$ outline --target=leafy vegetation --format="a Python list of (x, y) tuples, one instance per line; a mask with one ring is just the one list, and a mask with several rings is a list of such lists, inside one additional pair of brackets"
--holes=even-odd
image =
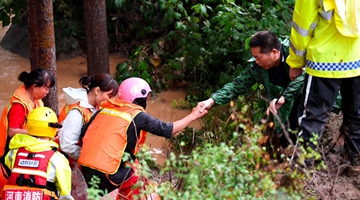
[[(180, 81), (186, 81), (190, 83), (189, 91), (193, 91), (200, 99), (230, 81), (248, 65), (247, 60), (251, 58), (249, 50), (245, 48), (246, 41), (257, 31), (268, 29), (280, 36), (289, 34), (290, 28), (290, 23), (294, 1), (223, 1), (219, 0), (201, 1), (159, 0), (151, 6), (145, 1), (141, 1), (140, 10), (146, 20), (160, 22), (156, 25), (148, 24), (134, 37), (141, 39), (140, 35), (149, 35), (146, 30), (160, 29), (164, 30), (161, 36), (149, 41), (134, 49), (126, 64), (130, 74), (119, 71), (116, 75), (119, 81), (123, 80), (126, 76), (135, 74), (143, 77), (159, 89), (167, 88), (165, 83)], [(122, 5), (121, 9), (127, 9), (132, 3)], [(159, 21), (158, 16), (163, 16)]]
[[(273, 146), (269, 145), (269, 135), (263, 135), (267, 127), (263, 124), (251, 124), (246, 116), (247, 110), (245, 106), (238, 109), (234, 106), (227, 112), (231, 119), (224, 121), (211, 113), (206, 117), (216, 118), (217, 124), (205, 119), (205, 128), (198, 130), (188, 128), (180, 135), (172, 140), (174, 147), (178, 147), (177, 151), (170, 153), (164, 167), (156, 167), (147, 147), (143, 147), (137, 157), (140, 162), (135, 164), (141, 179), (156, 180), (157, 186), (141, 190), (141, 197), (155, 192), (165, 199), (265, 199), (305, 199), (316, 199), (315, 194), (309, 196), (304, 189), (304, 180), (308, 179), (312, 171), (299, 165), (306, 157), (319, 157), (319, 153), (299, 149), (299, 159), (293, 159), (290, 154), (276, 153), (272, 150)], [(98, 199), (96, 195), (104, 195), (95, 186), (89, 189), (89, 194), (93, 195), (91, 199)], [(318, 168), (325, 167), (319, 163)], [(138, 185), (145, 184), (140, 180)]]
[[(151, 1), (143, 0), (138, 1), (128, 0), (107, 0), (107, 18), (110, 52), (121, 51), (126, 53), (129, 57), (128, 63), (119, 65), (116, 77), (119, 82), (129, 76), (140, 76), (149, 81), (155, 89), (166, 89), (169, 82), (177, 82), (186, 81), (190, 84), (189, 91), (195, 93), (197, 97), (202, 98), (231, 80), (248, 65), (247, 60), (252, 57), (245, 47), (246, 40), (257, 31), (268, 29), (280, 36), (288, 35), (290, 30), (290, 22), (292, 14), (292, 10), (295, 0), (257, 0), (253, 1), (243, 0), (210, 0), (202, 1), (160, 0)], [(83, 5), (82, 1), (56, 0), (54, 4), (54, 22), (56, 30), (56, 45), (57, 52), (68, 53), (80, 48), (85, 49), (85, 38), (83, 16)], [(0, 0), (0, 19), (6, 27), (10, 22), (10, 15), (12, 23), (19, 24), (26, 21), (26, 0)]]
[[(159, 89), (166, 89), (168, 83), (174, 81), (188, 81), (191, 85), (188, 91), (195, 91), (200, 98), (206, 95), (204, 91), (211, 92), (230, 80), (249, 64), (245, 62), (251, 57), (245, 46), (245, 41), (256, 31), (268, 29), (279, 35), (288, 35), (290, 28), (290, 22), (294, 0), (280, 0), (276, 1), (264, 0), (248, 1), (244, 0), (232, 1), (216, 0), (198, 1), (167, 0), (145, 1), (107, 0), (107, 20), (111, 51), (124, 51), (130, 56), (126, 66), (128, 74), (118, 69), (117, 80), (120, 81), (129, 76), (138, 75), (151, 82), (153, 87)], [(82, 1), (56, 0), (54, 4), (54, 22), (56, 29), (56, 36), (57, 52), (68, 53), (79, 48), (85, 48), (85, 38), (83, 18), (83, 5)], [(20, 24), (26, 20), (26, 0), (1, 0), (0, 5), (0, 18), (4, 26), (9, 25), (11, 16), (12, 23)]]

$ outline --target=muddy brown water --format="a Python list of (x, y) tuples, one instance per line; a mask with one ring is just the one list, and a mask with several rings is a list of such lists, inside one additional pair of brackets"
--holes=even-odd
[[(16, 89), (24, 83), (17, 80), (18, 75), (23, 71), (30, 71), (30, 60), (10, 52), (0, 47), (0, 66), (1, 70), (0, 77), (0, 110), (2, 111), (4, 107)], [(151, 115), (165, 121), (177, 121), (191, 112), (188, 110), (175, 109), (171, 106), (174, 100), (178, 101), (186, 96), (186, 91), (183, 89), (172, 89), (154, 95), (149, 101), (146, 111)], [(87, 72), (86, 59), (80, 56), (66, 60), (60, 60), (56, 62), (57, 72), (57, 77), (59, 104), (59, 110), (65, 105), (65, 98), (61, 89), (65, 87), (81, 87), (78, 83), (79, 78)], [(167, 139), (150, 134), (149, 133), (146, 142), (146, 143), (151, 149), (154, 158), (161, 166), (166, 159), (165, 153), (170, 149)], [(112, 54), (109, 59), (110, 63), (110, 72), (113, 76), (115, 72), (117, 64), (126, 60), (127, 59), (118, 54)], [(8, 27), (1, 28), (2, 26), (0, 21), (0, 42), (8, 29)], [(200, 121), (196, 121), (190, 124), (190, 126), (200, 128)]]

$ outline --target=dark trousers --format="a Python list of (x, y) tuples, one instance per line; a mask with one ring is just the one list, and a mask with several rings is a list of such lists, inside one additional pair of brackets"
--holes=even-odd
[(99, 188), (103, 190), (107, 189), (108, 193), (116, 189), (124, 182), (128, 179), (130, 178), (133, 173), (133, 170), (129, 167), (120, 167), (116, 173), (112, 175), (107, 175), (99, 171), (83, 166), (81, 166), (81, 170), (83, 174), (89, 188), (91, 187), (90, 182), (91, 184), (91, 179), (95, 176), (99, 178), (100, 179), (100, 183), (98, 184)]
[(359, 163), (353, 163), (360, 166), (360, 80), (360, 76), (351, 78), (334, 79), (332, 78), (322, 78), (306, 75), (303, 94), (299, 108), (299, 122), (301, 129), (298, 136), (303, 138), (305, 144), (315, 149), (316, 145), (310, 142), (310, 138), (316, 133), (319, 137), (323, 133), (325, 125), (327, 123), (339, 90), (342, 97), (341, 109), (343, 114), (343, 122), (340, 130), (346, 137), (345, 144), (353, 161), (358, 160)]

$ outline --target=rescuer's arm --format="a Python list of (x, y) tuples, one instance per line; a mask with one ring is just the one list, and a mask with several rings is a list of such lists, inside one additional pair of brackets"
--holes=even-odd
[(200, 112), (201, 107), (200, 106), (196, 106), (198, 107), (193, 108), (191, 113), (183, 118), (174, 122), (173, 123), (173, 129), (172, 134), (174, 135), (178, 133), (190, 124), (190, 123), (206, 114), (207, 114), (207, 110)]

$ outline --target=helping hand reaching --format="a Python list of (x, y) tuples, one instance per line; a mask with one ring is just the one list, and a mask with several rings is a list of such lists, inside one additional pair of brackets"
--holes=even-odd
[(197, 107), (200, 107), (200, 113), (201, 113), (206, 109), (207, 109), (211, 108), (212, 104), (213, 106), (215, 102), (213, 102), (215, 101), (211, 98), (208, 99), (200, 102), (198, 102)]

